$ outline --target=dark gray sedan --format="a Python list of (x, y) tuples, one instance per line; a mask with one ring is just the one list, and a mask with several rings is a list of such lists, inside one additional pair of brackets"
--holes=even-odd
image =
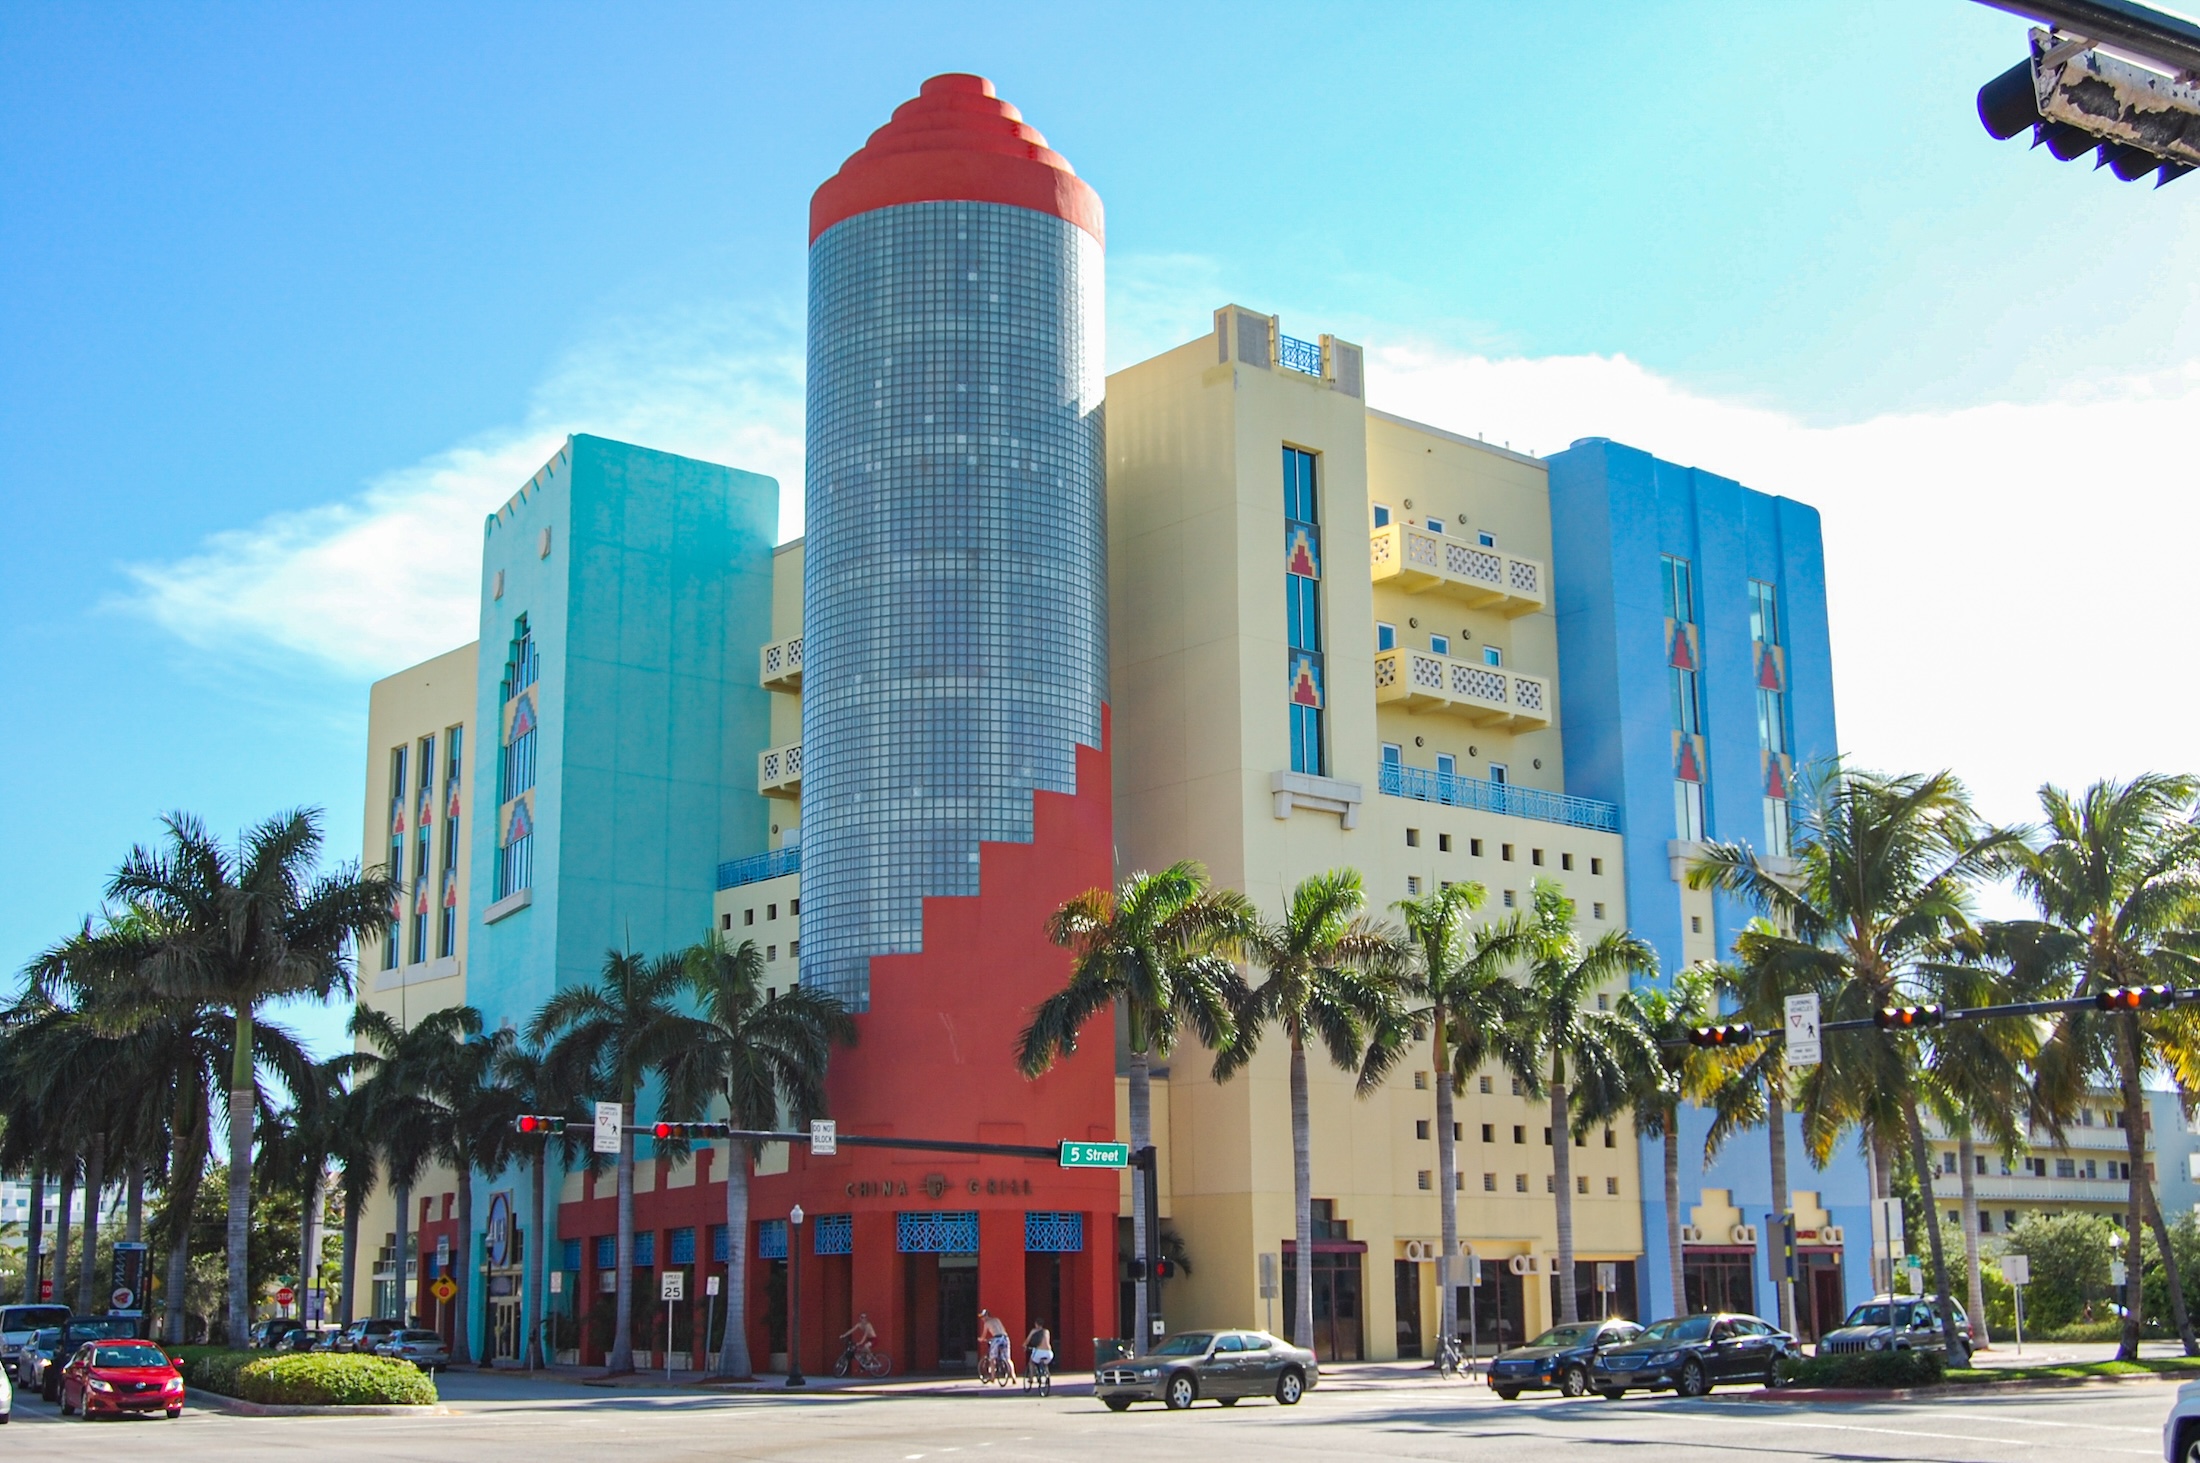
[(1282, 1405), (1293, 1405), (1319, 1381), (1315, 1354), (1263, 1331), (1188, 1331), (1172, 1336), (1148, 1354), (1106, 1363), (1095, 1372), (1095, 1393), (1111, 1411), (1123, 1411), (1136, 1401), (1158, 1401), (1174, 1411), (1187, 1408), (1200, 1398), (1212, 1398), (1227, 1408), (1252, 1395), (1272, 1397)]

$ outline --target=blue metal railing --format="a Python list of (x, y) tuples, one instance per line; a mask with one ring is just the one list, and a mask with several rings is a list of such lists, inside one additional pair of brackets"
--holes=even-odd
[(1279, 362), (1286, 368), (1317, 377), (1323, 374), (1321, 349), (1318, 343), (1298, 339), (1285, 335), (1279, 335)]
[(717, 868), (716, 887), (722, 890), (800, 871), (801, 862), (799, 844), (774, 851), (720, 863)]
[(1613, 833), (1620, 831), (1619, 810), (1615, 805), (1582, 797), (1490, 781), (1387, 762), (1380, 766), (1378, 785), (1382, 794)]

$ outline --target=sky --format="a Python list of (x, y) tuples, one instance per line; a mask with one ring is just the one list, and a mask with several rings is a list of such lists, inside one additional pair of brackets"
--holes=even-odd
[[(322, 808), (331, 859), (360, 851), (368, 683), (472, 636), (480, 522), (575, 430), (619, 437), (777, 476), (785, 536), (799, 534), (807, 197), (931, 73), (980, 71), (1097, 187), (1107, 205), (1110, 367), (1199, 336), (1225, 302), (1366, 344), (1371, 405), (1540, 453), (1603, 434), (1813, 504), (1824, 514), (1842, 750), (1867, 766), (1956, 769), (1996, 819), (2031, 815), (2038, 785), (2200, 767), (2183, 653), (2200, 473), (2200, 176), (2158, 191), (1984, 135), (1975, 89), (2024, 55), (2024, 21), (1964, 0), (1392, 5), (46, 4), (0, 6), (0, 913), (0, 970), (13, 970), (95, 908), (111, 869), (173, 809), (229, 832), (286, 807)], [(334, 1012), (285, 1013), (321, 1051), (345, 1045)]]

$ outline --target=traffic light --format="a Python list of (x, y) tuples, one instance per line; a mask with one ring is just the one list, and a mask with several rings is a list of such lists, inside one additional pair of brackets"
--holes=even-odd
[(1736, 1022), (1717, 1025), (1691, 1028), (1689, 1034), (1690, 1044), (1696, 1046), (1713, 1048), (1744, 1045), (1752, 1041), (1755, 1036), (1753, 1024), (1748, 1022)]
[(2044, 146), (2059, 160), (2070, 161), (2089, 151), (2096, 153), (2096, 167), (2107, 166), (2120, 180), (2135, 181), (2152, 172), (2157, 188), (2200, 166), (2200, 86), (2100, 51), (2087, 42), (2035, 27), (2030, 33), (2030, 56), (1980, 88), (1976, 104), (1984, 129), (1997, 140), (2007, 140), (2030, 128), (2034, 146)]
[(1134, 1281), (1147, 1279), (1147, 1262), (1134, 1257), (1126, 1261), (1126, 1269), (1128, 1278)]
[(2115, 987), (2098, 992), (2095, 997), (2095, 1006), (2104, 1011), (2135, 1011), (2169, 1007), (2175, 999), (2175, 991), (2170, 985), (2151, 985), (2139, 987)]
[(1166, 1257), (1156, 1257), (1153, 1262), (1154, 1278), (1161, 1279), (1173, 1278), (1178, 1272), (1178, 1267), (1176, 1262)]
[(523, 1135), (562, 1135), (566, 1129), (567, 1119), (559, 1116), (532, 1114), (523, 1114), (516, 1119), (515, 1126), (517, 1132)]
[(694, 1141), (722, 1135), (728, 1130), (728, 1124), (705, 1122), (676, 1122), (658, 1121), (651, 1129), (652, 1136), (658, 1140), (673, 1140)]
[(1945, 1018), (1944, 1008), (1936, 1004), (1918, 1006), (1887, 1007), (1875, 1012), (1874, 1022), (1881, 1030), (1907, 1030), (1942, 1025)]

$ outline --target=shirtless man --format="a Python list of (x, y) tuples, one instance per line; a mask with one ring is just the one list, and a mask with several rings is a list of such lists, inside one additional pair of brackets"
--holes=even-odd
[(846, 1343), (846, 1353), (850, 1360), (869, 1355), (873, 1349), (876, 1337), (876, 1332), (866, 1313), (860, 1313), (853, 1326), (839, 1337)]
[(982, 1308), (979, 1313), (979, 1339), (982, 1355), (988, 1364), (985, 1374), (987, 1380), (1002, 1378), (1012, 1384), (1016, 1379), (1009, 1334), (1001, 1320)]
[(1033, 1319), (1025, 1340), (1027, 1359), (1041, 1395), (1051, 1395), (1051, 1363), (1054, 1356), (1050, 1330), (1042, 1320)]

